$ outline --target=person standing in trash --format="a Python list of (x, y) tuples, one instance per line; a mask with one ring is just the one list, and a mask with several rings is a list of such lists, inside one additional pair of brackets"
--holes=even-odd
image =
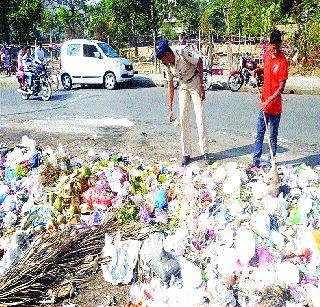
[[(282, 40), (280, 31), (274, 30), (270, 36), (269, 49), (265, 57), (264, 64), (264, 82), (261, 99), (259, 107), (259, 112), (257, 126), (257, 134), (254, 147), (253, 166), (256, 167), (260, 167), (263, 143), (266, 128), (263, 115), (263, 111), (265, 114), (266, 120), (270, 127), (270, 138), (273, 155), (275, 156), (277, 151), (277, 143), (278, 131), (282, 110), (282, 96), (288, 76), (288, 64), (285, 56), (281, 50), (281, 46)], [(270, 167), (270, 153), (269, 158), (266, 164), (266, 167)]]
[(168, 81), (169, 118), (170, 122), (173, 120), (174, 90), (173, 76), (177, 76), (180, 78), (179, 99), (180, 118), (181, 130), (181, 142), (183, 158), (182, 162), (182, 166), (185, 166), (191, 162), (191, 134), (190, 111), (190, 106), (192, 100), (195, 112), (198, 131), (200, 149), (206, 164), (210, 164), (211, 162), (208, 153), (208, 142), (206, 129), (204, 121), (203, 106), (203, 102), (205, 98), (205, 92), (203, 84), (203, 63), (199, 54), (192, 53), (188, 46), (183, 46), (178, 50), (172, 50), (169, 46), (167, 40), (164, 40), (157, 45), (156, 54), (157, 58), (161, 60), (166, 67), (167, 71)]

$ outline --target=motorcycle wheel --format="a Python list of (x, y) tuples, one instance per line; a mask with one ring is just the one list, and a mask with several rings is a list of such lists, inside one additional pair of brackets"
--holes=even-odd
[(236, 92), (240, 90), (240, 89), (244, 83), (244, 77), (240, 73), (236, 73), (238, 74), (231, 75), (228, 80), (228, 84), (229, 88), (232, 92)]
[(263, 78), (260, 76), (258, 76), (257, 79), (257, 85), (258, 87), (262, 87), (263, 85)]
[(205, 90), (209, 90), (211, 88), (212, 82), (212, 75), (210, 71), (206, 69), (204, 69), (203, 72), (203, 80), (204, 88)]
[(44, 82), (42, 85), (42, 92), (41, 96), (43, 101), (47, 101), (50, 100), (52, 94), (52, 90), (51, 86), (49, 82)]
[(29, 100), (29, 99), (31, 95), (27, 93), (21, 93), (21, 96), (23, 100)]

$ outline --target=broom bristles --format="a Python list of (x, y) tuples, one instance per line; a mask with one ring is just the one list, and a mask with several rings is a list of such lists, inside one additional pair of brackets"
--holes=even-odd
[(280, 189), (280, 180), (277, 168), (277, 165), (274, 157), (271, 160), (271, 168), (269, 173), (270, 177), (270, 191), (272, 195), (276, 197), (279, 195)]
[(116, 220), (116, 214), (112, 214), (104, 225), (88, 231), (75, 233), (70, 230), (63, 232), (57, 232), (37, 241), (24, 251), (20, 258), (12, 265), (0, 281), (0, 302), (7, 306), (23, 305), (34, 306), (45, 297), (49, 289), (58, 285), (67, 279), (71, 282), (76, 283), (87, 278), (88, 274), (92, 273), (96, 270), (85, 259), (93, 259), (101, 254), (104, 245), (105, 233), (115, 233), (119, 230), (123, 239), (141, 239), (153, 232), (157, 230), (155, 226), (146, 226), (140, 223), (134, 223), (123, 225), (119, 225)]

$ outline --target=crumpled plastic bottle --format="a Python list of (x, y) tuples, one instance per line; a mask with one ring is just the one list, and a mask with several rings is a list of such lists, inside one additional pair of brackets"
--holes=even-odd
[(164, 188), (160, 190), (156, 193), (154, 200), (154, 204), (157, 208), (162, 210), (163, 209), (167, 206), (166, 189)]

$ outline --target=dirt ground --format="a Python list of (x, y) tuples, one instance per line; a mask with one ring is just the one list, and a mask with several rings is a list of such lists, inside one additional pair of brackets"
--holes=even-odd
[(101, 271), (89, 278), (85, 284), (81, 285), (79, 289), (79, 294), (75, 298), (70, 300), (70, 303), (74, 304), (78, 307), (99, 306), (103, 307), (110, 306), (125, 306), (128, 301), (128, 293), (130, 286), (125, 285), (121, 286), (115, 286), (111, 284), (106, 282), (103, 277), (102, 273)]

